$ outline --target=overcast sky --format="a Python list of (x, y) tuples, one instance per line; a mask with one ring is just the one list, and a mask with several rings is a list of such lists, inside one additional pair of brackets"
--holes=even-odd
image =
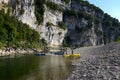
[(106, 13), (107, 13), (113, 17), (118, 19), (120, 22), (120, 0), (86, 0), (88, 1), (92, 4), (93, 4), (100, 8)]

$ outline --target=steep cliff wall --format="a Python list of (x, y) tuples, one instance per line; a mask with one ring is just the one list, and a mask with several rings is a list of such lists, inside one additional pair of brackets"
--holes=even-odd
[[(112, 42), (114, 42), (116, 39), (120, 34), (120, 24), (118, 20), (114, 18), (113, 18), (109, 15), (104, 13), (101, 9), (91, 4), (89, 4), (89, 2), (82, 0), (39, 0), (39, 2), (34, 2), (38, 0), (1, 0), (0, 3), (0, 8), (2, 8), (4, 2), (5, 3), (9, 3), (9, 7), (13, 8), (12, 9), (12, 14), (18, 17), (18, 19), (27, 24), (32, 28), (37, 30), (41, 36), (41, 39), (45, 38), (44, 39), (47, 41), (50, 46), (55, 47), (60, 46), (65, 43), (67, 47), (68, 46), (72, 45), (75, 46), (89, 46), (105, 44)], [(66, 25), (66, 29), (64, 28)], [(35, 11), (37, 10), (38, 12)], [(61, 26), (62, 23), (62, 28)], [(65, 26), (64, 24), (65, 22)]]
[(67, 31), (58, 27), (58, 22), (60, 22), (64, 19), (62, 19), (62, 15), (63, 13), (62, 12), (54, 11), (46, 7), (44, 14), (44, 18), (43, 25), (42, 26), (37, 28), (38, 31), (40, 31), (41, 37), (42, 38), (43, 38), (48, 41), (48, 44), (53, 47), (56, 47), (61, 45)]
[[(43, 38), (49, 43), (47, 44), (53, 47), (57, 47), (61, 45), (66, 33), (66, 30), (64, 30), (58, 27), (58, 22), (64, 21), (63, 20), (63, 13), (55, 10), (51, 10), (53, 9), (47, 7), (46, 4), (43, 4), (43, 7), (45, 10), (42, 16), (43, 16), (43, 20), (41, 24), (39, 25), (38, 26), (37, 21), (35, 13), (35, 5), (36, 5), (34, 1), (36, 0), (11, 0), (10, 3), (11, 7), (12, 5), (13, 15), (14, 15), (18, 17), (20, 21), (21, 20), (24, 23), (28, 24), (31, 28), (35, 29), (40, 33), (41, 37), (42, 40)], [(61, 0), (57, 1), (53, 1), (51, 0), (51, 1), (59, 6), (59, 5), (61, 2)], [(47, 23), (51, 23), (53, 25), (47, 25)]]
[(64, 15), (64, 21), (68, 29), (68, 32), (66, 36), (66, 40), (68, 40), (68, 43), (66, 44), (77, 46), (89, 46), (105, 44), (112, 42), (114, 42), (120, 33), (119, 32), (120, 24), (117, 19), (113, 18), (107, 14), (106, 14), (99, 8), (93, 5), (89, 4), (89, 2), (85, 1), (72, 1), (71, 5), (71, 9), (69, 10), (65, 10)]
[(36, 29), (37, 26), (36, 21), (36, 17), (34, 13), (35, 8), (34, 5), (34, 0), (11, 0), (10, 3), (11, 6), (13, 11), (13, 15), (17, 16), (19, 19), (20, 20), (24, 23), (29, 24), (30, 27), (34, 29)]

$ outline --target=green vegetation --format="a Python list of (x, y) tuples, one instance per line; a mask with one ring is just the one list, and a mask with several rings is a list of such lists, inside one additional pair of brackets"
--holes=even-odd
[(100, 8), (95, 6), (95, 5), (89, 3), (88, 1), (78, 0), (77, 2), (81, 4), (82, 6), (90, 8), (91, 10), (101, 14), (105, 14), (104, 13)]
[(72, 9), (70, 10), (68, 10), (64, 11), (64, 16), (74, 16), (74, 17), (78, 18), (78, 12)]
[[(86, 13), (88, 12), (85, 12), (87, 9), (89, 13), (89, 11), (94, 11), (99, 14), (103, 15), (105, 13), (98, 7), (94, 6), (94, 5), (89, 3), (88, 1), (79, 0), (75, 1), (83, 7), (85, 8), (82, 8), (80, 12), (76, 11), (72, 9), (70, 10), (66, 10), (64, 13), (64, 15), (71, 16), (73, 16), (77, 18), (86, 18), (84, 19), (89, 20), (93, 19), (93, 16), (90, 14)], [(73, 1), (75, 0), (71, 0)], [(85, 9), (86, 7), (86, 10)]]
[(17, 5), (20, 5), (20, 0), (18, 0), (16, 1)]
[[(96, 35), (102, 38), (103, 36), (104, 42), (105, 44), (111, 42), (115, 39), (117, 39), (114, 41), (120, 42), (120, 33), (119, 35), (120, 27), (120, 23), (118, 19), (113, 18), (109, 15), (108, 14), (103, 12), (100, 8), (95, 6), (95, 5), (89, 3), (88, 1), (84, 0), (72, 0), (72, 4), (73, 3), (71, 7), (71, 10), (65, 10), (64, 13), (64, 22), (69, 22), (67, 23), (71, 22), (67, 19), (74, 20), (76, 21), (73, 21), (73, 24), (76, 24), (74, 25), (75, 27), (75, 32), (79, 33), (77, 34), (82, 33), (86, 32), (84, 31), (89, 31), (89, 29), (93, 30), (91, 29), (94, 28), (94, 31)], [(70, 38), (65, 38), (63, 42), (63, 45), (67, 46), (68, 45), (73, 43), (69, 43), (70, 39), (71, 38), (70, 35), (66, 35), (70, 37)], [(78, 21), (79, 23), (77, 24), (76, 22)], [(71, 33), (72, 35), (72, 30)], [(99, 39), (98, 41), (100, 41)], [(79, 24), (80, 23), (82, 24)]]
[(93, 6), (95, 10), (95, 12), (102, 14), (104, 14), (104, 13), (99, 7)]
[(40, 41), (41, 45), (41, 48), (44, 49), (48, 47), (47, 44), (48, 44), (46, 40), (42, 38)]
[(69, 3), (70, 0), (62, 0), (60, 1), (65, 2), (65, 4)]
[(70, 47), (70, 43), (71, 45), (72, 39), (68, 36), (64, 38), (63, 43), (62, 42), (63, 47)]
[(38, 32), (30, 28), (29, 27), (27, 24), (24, 24), (13, 16), (9, 16), (8, 13), (6, 15), (3, 9), (2, 11), (1, 9), (0, 14), (0, 22), (1, 20), (0, 25), (0, 48), (5, 47), (27, 47), (31, 48), (40, 47), (40, 41), (39, 43), (40, 36)]
[(83, 32), (84, 30), (84, 28), (78, 28), (80, 27), (76, 25), (75, 27), (75, 31), (79, 33), (79, 32)]
[[(66, 27), (63, 21), (59, 22), (58, 23), (58, 27), (64, 30), (66, 30)], [(52, 23), (48, 22), (47, 21), (46, 26), (51, 27), (52, 26), (56, 26)]]
[(114, 18), (113, 17), (112, 26), (116, 27), (120, 27), (120, 23), (118, 19)]
[(118, 36), (118, 38), (114, 41), (119, 42), (120, 42), (120, 36)]
[(103, 21), (103, 25), (108, 26), (106, 27), (111, 27), (112, 25), (112, 17), (106, 13), (104, 15)]
[(99, 18), (94, 18), (94, 22), (95, 24), (99, 24), (101, 22)]
[(73, 16), (77, 18), (85, 18), (87, 20), (92, 20), (93, 18), (93, 16), (83, 11), (81, 12), (76, 11), (72, 9), (70, 10), (68, 10), (64, 11), (64, 16)]
[(61, 12), (62, 10), (62, 8), (58, 5), (53, 2), (47, 1), (46, 3), (46, 0), (34, 0), (35, 10), (35, 17), (36, 15), (38, 25), (40, 25), (43, 21), (43, 17), (45, 10), (44, 4), (45, 5), (52, 10), (58, 11)]
[(60, 21), (62, 22), (58, 22), (58, 27), (63, 29), (66, 30), (66, 26), (65, 26), (64, 22)]
[(2, 2), (4, 8), (6, 8), (10, 6), (6, 3)]
[[(43, 17), (45, 10), (45, 6), (44, 8), (45, 4), (49, 9), (57, 11), (62, 12), (62, 8), (57, 4), (54, 3), (54, 2), (43, 0), (34, 0), (35, 10), (35, 17), (36, 15), (38, 25), (40, 25), (43, 21)], [(23, 12), (22, 10), (21, 12)]]
[(89, 29), (93, 27), (91, 26), (93, 26), (91, 21), (88, 21), (88, 23), (86, 27), (90, 28)]
[(50, 26), (54, 26), (54, 24), (49, 22), (47, 22), (46, 25), (47, 26), (52, 27)]
[(57, 4), (53, 3), (55, 2), (47, 1), (46, 4), (46, 6), (52, 10), (53, 10), (57, 11), (62, 12), (62, 8)]
[(25, 9), (21, 9), (20, 11), (20, 15), (23, 15), (25, 11), (23, 10)]
[(43, 17), (45, 10), (44, 5), (46, 2), (46, 0), (34, 0), (35, 4), (34, 2), (35, 6), (35, 17), (36, 15), (38, 25), (40, 25), (43, 21)]

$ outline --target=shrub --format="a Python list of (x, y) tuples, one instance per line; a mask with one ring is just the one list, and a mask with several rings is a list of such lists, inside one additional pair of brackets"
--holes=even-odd
[(61, 1), (66, 3), (64, 4), (68, 4), (70, 0), (62, 0)]
[(74, 17), (78, 18), (78, 12), (72, 9), (73, 10), (68, 10), (64, 11), (64, 16), (76, 16)]
[[(23, 23), (13, 16), (11, 16), (7, 14), (6, 14), (2, 11), (0, 11), (0, 21), (1, 19), (0, 28), (0, 47), (6, 47), (4, 46), (11, 47), (32, 47), (30, 48), (34, 47), (38, 47), (40, 43), (39, 41), (40, 37), (39, 33), (36, 31), (30, 28), (29, 27), (28, 25)], [(27, 45), (28, 43), (29, 45), (29, 46)], [(37, 44), (38, 46), (35, 45)]]
[(115, 41), (117, 42), (120, 42), (120, 37), (119, 35)]
[(65, 22), (60, 21), (62, 22), (58, 22), (58, 27), (59, 27), (65, 30), (66, 28), (65, 24), (63, 23)]
[(52, 27), (50, 26), (54, 26), (53, 23), (48, 22), (47, 21), (46, 26)]
[(23, 15), (25, 11), (23, 10), (25, 9), (21, 9), (20, 11), (20, 15)]
[(94, 22), (95, 24), (99, 24), (100, 23), (100, 19), (96, 18), (94, 18)]
[(20, 0), (17, 0), (16, 4), (17, 3), (18, 6), (20, 4)]
[(62, 8), (57, 4), (56, 4), (53, 2), (47, 1), (46, 4), (47, 7), (53, 10), (57, 11), (62, 12)]
[(64, 38), (62, 45), (65, 47), (70, 47), (70, 43), (72, 42), (72, 39), (68, 36)]
[(46, 2), (46, 0), (34, 0), (35, 8), (35, 12), (34, 12), (37, 19), (38, 26), (39, 25), (43, 22), (43, 17), (45, 10), (44, 5)]

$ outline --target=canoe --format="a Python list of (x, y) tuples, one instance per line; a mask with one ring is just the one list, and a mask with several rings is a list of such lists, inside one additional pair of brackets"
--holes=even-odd
[(35, 53), (35, 56), (46, 56), (46, 54), (44, 53)]
[(63, 55), (65, 53), (63, 52), (56, 52), (53, 54), (58, 55)]
[(78, 53), (73, 53), (75, 54), (71, 54), (70, 57), (77, 58), (81, 57), (80, 56), (80, 54)]
[(72, 54), (64, 54), (63, 56), (67, 58), (67, 57), (74, 58), (75, 59), (80, 58), (80, 54), (79, 53), (76, 53)]
[(62, 56), (66, 57), (70, 57), (70, 54), (65, 54)]

